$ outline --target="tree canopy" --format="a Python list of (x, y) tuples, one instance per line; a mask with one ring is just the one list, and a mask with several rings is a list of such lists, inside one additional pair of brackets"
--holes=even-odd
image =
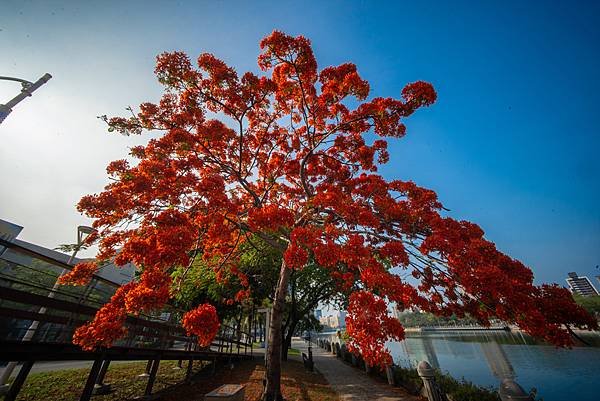
[[(114, 257), (117, 264), (132, 262), (142, 270), (139, 280), (120, 289), (112, 301), (100, 310), (94, 321), (78, 330), (74, 341), (86, 347), (109, 343), (122, 333), (118, 330), (126, 314), (159, 307), (169, 300), (173, 266), (188, 266), (199, 254), (218, 279), (232, 273), (247, 287), (247, 277), (238, 269), (242, 245), (256, 236), (284, 256), (275, 290), (270, 343), (281, 338), (281, 316), (291, 274), (313, 261), (324, 268), (341, 289), (351, 289), (347, 321), (350, 350), (360, 353), (369, 365), (390, 363), (384, 341), (403, 338), (402, 325), (387, 315), (387, 300), (406, 307), (415, 306), (437, 315), (468, 314), (484, 324), (494, 317), (516, 324), (529, 333), (563, 346), (572, 343), (565, 325), (589, 329), (597, 324), (584, 310), (576, 305), (566, 290), (552, 285), (534, 286), (532, 270), (498, 250), (477, 225), (449, 217), (434, 192), (405, 179), (385, 180), (377, 168), (389, 161), (388, 142), (405, 136), (404, 120), (420, 108), (432, 105), (438, 97), (431, 84), (421, 81), (410, 83), (401, 90), (401, 98), (385, 97), (369, 98), (370, 87), (352, 63), (319, 69), (309, 39), (276, 31), (261, 40), (258, 63), (263, 75), (247, 72), (242, 75), (212, 54), (201, 54), (194, 64), (182, 51), (158, 55), (155, 73), (166, 91), (158, 103), (144, 103), (129, 117), (106, 118), (110, 130), (131, 135), (153, 130), (162, 133), (146, 145), (133, 147), (129, 155), (138, 161), (116, 160), (106, 168), (112, 181), (100, 194), (85, 196), (78, 204), (79, 210), (94, 220), (100, 245), (99, 259)], [(266, 400), (274, 398), (279, 390), (278, 345), (270, 347), (267, 368)], [(189, 313), (183, 323), (192, 334), (208, 314), (206, 304)], [(89, 276), (95, 266), (86, 263), (73, 270), (72, 278)], [(405, 280), (389, 270), (391, 266), (407, 271), (415, 280)], [(237, 303), (250, 295), (242, 289), (232, 299)]]

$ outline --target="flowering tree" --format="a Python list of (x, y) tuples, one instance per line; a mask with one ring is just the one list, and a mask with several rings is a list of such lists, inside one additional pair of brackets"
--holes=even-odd
[[(83, 197), (78, 209), (93, 219), (100, 243), (99, 259), (114, 257), (117, 264), (134, 263), (142, 270), (139, 280), (120, 289), (111, 302), (100, 310), (94, 321), (76, 331), (75, 342), (87, 348), (107, 344), (123, 333), (120, 328), (127, 314), (160, 307), (169, 300), (172, 281), (169, 273), (174, 266), (187, 266), (199, 254), (218, 276), (235, 274), (241, 283), (249, 281), (237, 267), (241, 245), (256, 236), (283, 254), (275, 291), (264, 400), (280, 399), (281, 318), (290, 275), (312, 261), (325, 268), (342, 289), (354, 289), (349, 302), (347, 325), (350, 349), (361, 354), (367, 363), (385, 365), (391, 361), (384, 341), (404, 337), (401, 325), (387, 315), (386, 301), (392, 301), (404, 307), (415, 306), (438, 315), (469, 314), (485, 324), (495, 317), (516, 324), (529, 333), (565, 347), (571, 342), (567, 327), (595, 328), (595, 322), (573, 302), (569, 292), (557, 286), (534, 286), (532, 272), (520, 262), (500, 253), (475, 224), (446, 217), (436, 194), (409, 181), (386, 180), (376, 173), (379, 165), (388, 162), (387, 138), (401, 138), (405, 133), (404, 118), (435, 101), (437, 95), (431, 85), (420, 81), (406, 85), (400, 98), (368, 98), (369, 86), (351, 62), (319, 70), (308, 39), (275, 32), (263, 39), (257, 65), (266, 73), (262, 77), (249, 72), (240, 77), (235, 70), (211, 54), (201, 54), (195, 68), (185, 54), (177, 52), (158, 55), (156, 73), (166, 92), (158, 104), (144, 103), (131, 118), (106, 118), (111, 131), (137, 135), (146, 130), (163, 132), (158, 138), (131, 149), (134, 165), (122, 159), (109, 164), (107, 171), (113, 181), (100, 194)], [(182, 322), (188, 331), (205, 339), (215, 333), (214, 309), (204, 305), (186, 315)], [(81, 281), (95, 270), (94, 264), (82, 264), (64, 279)], [(407, 282), (389, 270), (393, 267), (406, 270), (415, 278)], [(239, 290), (232, 302), (248, 297), (248, 290)], [(207, 331), (202, 322), (209, 322), (212, 329)]]

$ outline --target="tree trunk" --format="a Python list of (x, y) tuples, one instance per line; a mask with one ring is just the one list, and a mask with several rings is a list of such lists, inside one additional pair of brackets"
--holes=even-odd
[(268, 343), (268, 348), (265, 377), (266, 381), (265, 387), (262, 399), (264, 401), (284, 401), (281, 392), (281, 356), (282, 334), (282, 321), (286, 294), (291, 270), (287, 268), (284, 261), (282, 261), (278, 283), (276, 290), (271, 317), (271, 323), (269, 328)]

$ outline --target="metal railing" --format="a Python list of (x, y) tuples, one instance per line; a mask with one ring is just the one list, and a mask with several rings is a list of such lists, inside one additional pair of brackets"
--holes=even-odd
[[(31, 341), (42, 342), (70, 342), (75, 329), (91, 319), (98, 309), (108, 301), (120, 285), (95, 274), (88, 286), (61, 286), (55, 290), (51, 290), (62, 269), (72, 270), (73, 266), (13, 243), (0, 239), (0, 245), (7, 248), (0, 257), (0, 340), (17, 340), (25, 335), (27, 324), (36, 320), (42, 322)], [(183, 311), (168, 306), (151, 314), (142, 313), (127, 318), (126, 325), (128, 332), (127, 336), (117, 341), (114, 345), (135, 348), (171, 349), (172, 347), (194, 349), (186, 344), (196, 342), (196, 338), (187, 336), (179, 323)], [(252, 347), (249, 331), (244, 331), (239, 327), (222, 324), (219, 332), (210, 348), (216, 352), (245, 353)], [(51, 291), (55, 293), (53, 297), (48, 297)], [(44, 313), (39, 312), (41, 308), (45, 308)]]
[[(86, 352), (71, 343), (75, 329), (91, 320), (101, 306), (108, 302), (120, 285), (96, 274), (87, 286), (53, 286), (64, 269), (71, 270), (73, 266), (17, 244), (0, 239), (0, 247), (5, 248), (0, 255), (0, 361), (25, 361), (29, 364), (42, 360), (86, 359), (96, 361), (90, 373), (102, 377), (100, 366), (110, 360), (140, 360), (159, 361), (163, 359), (193, 360), (198, 359), (213, 361), (251, 356), (253, 351), (250, 330), (244, 331), (240, 319), (235, 326), (225, 322), (221, 324), (218, 334), (208, 347), (199, 347), (196, 337), (188, 336), (179, 323), (184, 311), (169, 306), (154, 312), (128, 316), (125, 323), (126, 335), (114, 343), (112, 347)], [(7, 399), (15, 398), (20, 388), (14, 389), (14, 381)], [(92, 392), (87, 387), (80, 400), (88, 400)], [(89, 382), (93, 384), (98, 380), (93, 378)]]

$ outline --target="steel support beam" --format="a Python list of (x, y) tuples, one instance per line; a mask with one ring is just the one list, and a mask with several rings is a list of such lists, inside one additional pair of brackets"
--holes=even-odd
[(79, 401), (89, 401), (92, 395), (93, 389), (96, 382), (102, 364), (102, 360), (103, 359), (99, 358), (94, 361), (82, 393), (80, 397)]
[(144, 395), (146, 397), (150, 397), (152, 393), (152, 390), (156, 377), (160, 362), (160, 357), (158, 358), (153, 360), (150, 372), (150, 376), (149, 376)]
[(9, 388), (8, 392), (5, 396), (4, 401), (15, 401), (35, 361), (25, 361), (15, 379)]

